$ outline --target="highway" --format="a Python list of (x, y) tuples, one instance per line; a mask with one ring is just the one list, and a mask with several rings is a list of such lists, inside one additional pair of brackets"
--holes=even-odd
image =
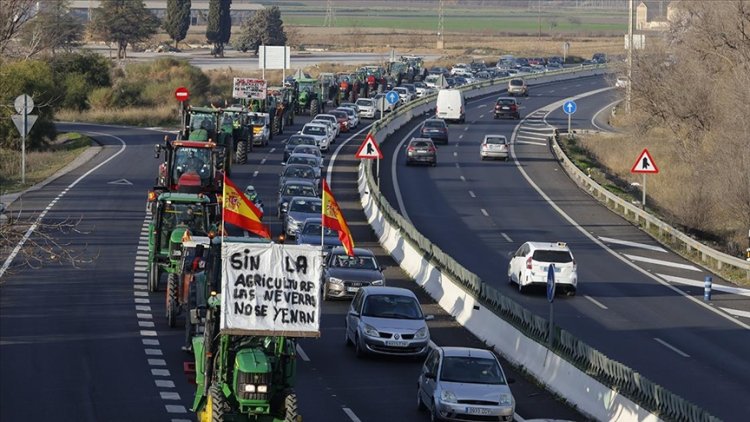
[[(163, 291), (151, 294), (146, 291), (144, 260), (147, 237), (146, 192), (154, 183), (158, 161), (153, 158), (153, 145), (163, 139), (163, 132), (136, 128), (79, 124), (60, 124), (60, 129), (89, 133), (105, 148), (89, 162), (41, 189), (23, 195), (10, 209), (33, 217), (46, 210), (45, 223), (80, 217), (79, 232), (57, 234), (60, 240), (96, 259), (78, 268), (63, 266), (23, 267), (18, 260), (0, 280), (0, 420), (121, 421), (194, 421), (191, 408), (194, 389), (182, 372), (182, 364), (190, 357), (179, 349), (183, 341), (183, 330), (166, 327)], [(305, 422), (410, 421), (430, 420), (428, 415), (416, 411), (416, 379), (421, 363), (413, 360), (385, 359), (358, 360), (343, 342), (343, 316), (349, 302), (324, 302), (320, 339), (300, 340), (297, 390)], [(332, 189), (349, 222), (357, 246), (373, 248), (386, 270), (389, 285), (416, 288), (378, 245), (363, 217), (355, 187), (355, 152), (365, 135), (360, 133), (338, 152), (332, 175)], [(233, 180), (239, 185), (255, 184), (269, 211), (273, 209), (280, 168), (282, 140), (276, 137), (267, 148), (256, 148), (247, 165), (233, 167)], [(517, 401), (517, 412), (523, 419), (546, 418), (583, 421), (584, 417), (561, 402), (505, 363), (506, 373), (518, 381), (511, 386)], [(430, 325), (433, 341), (439, 345), (483, 346), (422, 292), (417, 291), (427, 313), (437, 315)], [(280, 233), (280, 225), (271, 211), (264, 220), (270, 223), (273, 233)], [(287, 136), (310, 118), (300, 117)], [(349, 135), (341, 135), (333, 147), (338, 147)]]
[[(450, 124), (450, 145), (439, 147), (437, 168), (405, 167), (403, 141), (409, 139), (420, 122), (414, 121), (391, 136), (381, 147), (386, 158), (381, 164), (381, 188), (390, 202), (435, 244), (481, 278), (537, 314), (546, 317), (549, 308), (543, 289), (522, 295), (506, 279), (509, 258), (524, 241), (567, 241), (578, 263), (579, 289), (576, 297), (559, 296), (555, 302), (555, 323), (609, 356), (725, 420), (740, 420), (750, 413), (750, 405), (745, 398), (750, 384), (750, 365), (746, 359), (750, 351), (749, 320), (735, 315), (749, 315), (750, 305), (746, 294), (715, 294), (711, 305), (702, 303), (702, 279), (709, 272), (668, 251), (625, 220), (610, 212), (581, 190), (565, 174), (552, 155), (547, 139), (554, 127), (567, 128), (567, 117), (561, 110), (562, 101), (591, 91), (595, 94), (577, 98), (578, 109), (573, 119), (573, 129), (593, 129), (592, 116), (616, 99), (603, 77), (592, 77), (530, 88), (530, 97), (521, 99), (523, 122), (494, 120), (491, 113), (496, 96), (467, 102), (466, 124)], [(486, 133), (500, 133), (514, 140), (513, 161), (480, 161), (478, 144)], [(714, 274), (714, 283), (728, 284)], [(630, 162), (638, 157), (622, 157)]]

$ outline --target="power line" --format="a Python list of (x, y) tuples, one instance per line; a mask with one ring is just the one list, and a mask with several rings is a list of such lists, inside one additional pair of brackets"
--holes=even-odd
[(324, 22), (324, 26), (328, 27), (332, 27), (335, 26), (335, 19), (336, 21), (335, 13), (335, 9), (333, 5), (333, 0), (327, 0), (326, 9), (326, 14)]
[(439, 14), (438, 19), (438, 23), (437, 40), (438, 48), (444, 48), (444, 0), (439, 0), (439, 7), (438, 12)]

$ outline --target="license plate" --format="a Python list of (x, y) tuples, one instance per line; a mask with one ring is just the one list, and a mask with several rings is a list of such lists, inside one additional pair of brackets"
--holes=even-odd
[(489, 415), (490, 413), (489, 409), (479, 408), (467, 407), (466, 409), (466, 413), (468, 414), (481, 415)]
[(408, 346), (408, 342), (404, 341), (385, 341), (386, 346), (397, 347), (406, 347)]
[(359, 289), (359, 287), (347, 287), (346, 290), (347, 292), (352, 293), (356, 293)]
[[(558, 267), (554, 267), (555, 273), (560, 273), (562, 269), (563, 268)], [(541, 269), (540, 270), (544, 272), (547, 272), (548, 270), (548, 266), (544, 266), (539, 268)]]
[(508, 106), (504, 106), (503, 105), (502, 110), (509, 110), (509, 107)]

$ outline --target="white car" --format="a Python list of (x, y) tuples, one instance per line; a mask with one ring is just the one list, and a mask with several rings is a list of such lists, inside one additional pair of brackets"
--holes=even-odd
[(428, 87), (424, 82), (415, 82), (416, 97), (419, 98), (429, 95), (435, 92), (432, 88)]
[(628, 86), (628, 82), (627, 77), (621, 76), (617, 78), (615, 85), (616, 88), (625, 88)]
[(468, 74), (471, 75), (471, 72), (468, 65), (463, 63), (458, 63), (452, 67), (450, 71), (450, 74), (456, 76), (463, 76)]
[(355, 108), (352, 107), (340, 106), (335, 110), (340, 110), (346, 112), (348, 117), (349, 117), (349, 128), (352, 129), (356, 128), (359, 124), (359, 117), (357, 116), (357, 112)]
[(335, 136), (337, 137), (340, 133), (340, 125), (336, 116), (329, 114), (317, 114), (314, 118), (314, 119), (323, 120), (327, 120), (333, 123), (335, 130)]
[(395, 87), (393, 90), (398, 93), (401, 104), (405, 104), (409, 102), (413, 99), (412, 95), (408, 89), (404, 87)]
[(577, 288), (577, 266), (574, 258), (566, 243), (562, 242), (551, 243), (547, 242), (526, 242), (517, 250), (511, 259), (508, 268), (508, 276), (509, 282), (517, 284), (522, 294), (526, 287), (533, 284), (546, 286), (549, 267), (553, 266), (556, 289), (565, 290), (569, 296), (575, 296)]
[(356, 100), (356, 104), (358, 108), (358, 113), (361, 118), (365, 118), (374, 119), (376, 111), (375, 103), (372, 99), (368, 98), (361, 98)]
[(321, 123), (307, 123), (302, 128), (299, 133), (305, 135), (315, 138), (316, 143), (320, 150), (324, 151), (328, 149), (331, 141), (330, 136), (330, 129), (325, 125)]
[(330, 144), (333, 144), (335, 142), (336, 132), (336, 125), (335, 125), (328, 120), (320, 119), (314, 119), (309, 122), (310, 123), (314, 123), (323, 124), (327, 126), (330, 132)]

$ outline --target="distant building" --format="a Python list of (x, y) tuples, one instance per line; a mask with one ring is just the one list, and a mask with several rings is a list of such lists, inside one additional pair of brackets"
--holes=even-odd
[[(257, 11), (266, 8), (261, 4), (253, 3), (248, 0), (233, 0), (231, 7), (231, 16), (233, 25), (239, 25), (247, 18), (251, 16)], [(85, 20), (90, 20), (92, 11), (100, 7), (100, 0), (75, 0), (70, 3), (71, 13)], [(191, 5), (191, 25), (206, 25), (208, 16), (209, 0), (192, 0)], [(166, 0), (145, 0), (144, 3), (147, 9), (153, 12), (159, 19), (163, 19), (166, 14)]]
[[(649, 30), (663, 31), (669, 29), (670, 22), (675, 21), (679, 15), (679, 1), (666, 2), (662, 0), (656, 1), (642, 1), (636, 6), (635, 29), (640, 31)], [(667, 3), (665, 8), (665, 3)]]

